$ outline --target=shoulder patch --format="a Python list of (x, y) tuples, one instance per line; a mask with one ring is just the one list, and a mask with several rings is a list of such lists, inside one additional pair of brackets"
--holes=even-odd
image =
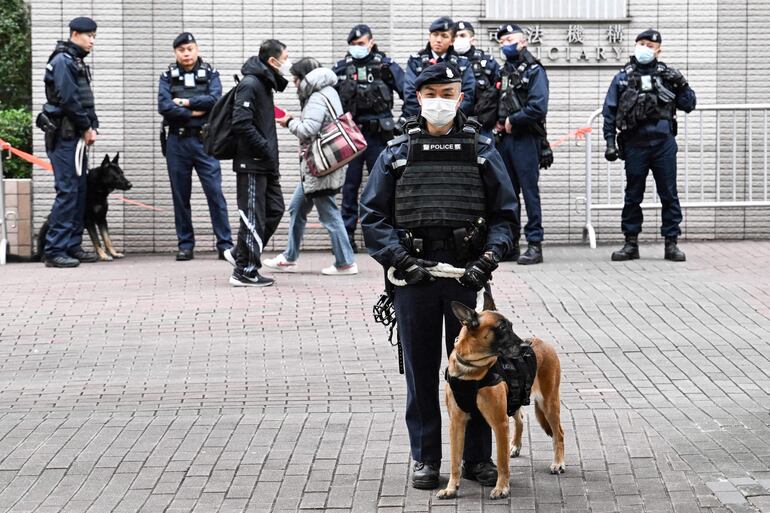
[(479, 135), (478, 138), (478, 142), (481, 144), (486, 145), (490, 145), (492, 144), (492, 140), (488, 137), (487, 136)]

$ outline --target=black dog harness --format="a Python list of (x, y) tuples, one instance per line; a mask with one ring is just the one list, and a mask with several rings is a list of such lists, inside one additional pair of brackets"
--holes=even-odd
[(481, 380), (465, 380), (450, 376), (447, 368), (445, 372), (445, 379), (449, 384), (454, 396), (455, 401), (462, 410), (473, 415), (479, 413), (476, 401), (478, 389), (495, 385), (503, 381), (507, 382), (507, 414), (512, 417), (521, 406), (530, 405), (530, 394), (537, 368), (536, 355), (529, 344), (522, 344), (519, 356), (515, 358), (510, 358), (499, 355), (497, 361)]

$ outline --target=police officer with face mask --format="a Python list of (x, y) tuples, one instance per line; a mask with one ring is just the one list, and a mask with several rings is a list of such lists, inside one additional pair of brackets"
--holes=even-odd
[(475, 100), (475, 81), (473, 75), (473, 71), (467, 58), (457, 54), (452, 46), (455, 38), (455, 24), (451, 18), (444, 16), (433, 21), (429, 28), (429, 40), (425, 48), (410, 56), (408, 60), (404, 85), (404, 100), (401, 120), (402, 124), (406, 119), (420, 114), (420, 107), (416, 94), (415, 82), (424, 69), (435, 63), (447, 61), (455, 65), (461, 72), (463, 99), (460, 108), (467, 115), (473, 115)]
[[(85, 212), (87, 179), (87, 159), (84, 153), (78, 155), (78, 144), (92, 145), (95, 141), (99, 124), (96, 114), (89, 67), (85, 64), (84, 59), (92, 51), (96, 35), (97, 25), (91, 18), (77, 17), (69, 23), (70, 37), (68, 41), (59, 41), (48, 60), (44, 77), (46, 102), (37, 120), (37, 126), (46, 132), (46, 150), (54, 171), (56, 195), (49, 218), (49, 226), (43, 250), (45, 265), (49, 267), (76, 267), (82, 262), (97, 262), (96, 253), (84, 251), (81, 246)], [(76, 159), (81, 159), (79, 177)]]
[(358, 193), (362, 180), (364, 163), (370, 172), (377, 158), (393, 135), (394, 123), (392, 111), (395, 92), (403, 99), (404, 72), (401, 67), (378, 49), (369, 26), (364, 24), (354, 25), (347, 38), (348, 46), (348, 54), (334, 66), (333, 71), (338, 77), (337, 88), (345, 111), (350, 112), (366, 139), (367, 147), (364, 153), (348, 164), (345, 181), (342, 190), (342, 215), (352, 249), (357, 251), (354, 237), (358, 220)]
[(492, 129), (496, 126), (499, 94), (495, 86), (500, 67), (496, 59), (479, 48), (475, 46), (476, 42), (475, 30), (472, 24), (466, 21), (460, 21), (455, 24), (455, 37), (453, 45), (454, 51), (460, 56), (467, 58), (473, 73), (476, 85), (474, 106), (472, 115), (482, 124), (482, 132), (485, 136), (492, 137)]
[(658, 31), (649, 28), (637, 36), (634, 54), (627, 65), (613, 79), (606, 96), (603, 109), (603, 130), (607, 145), (605, 156), (608, 161), (624, 159), (627, 180), (621, 226), (625, 239), (625, 245), (610, 256), (614, 262), (639, 259), (638, 236), (642, 228), (643, 215), (641, 207), (648, 173), (652, 171), (662, 206), (661, 234), (665, 239), (664, 259), (674, 261), (686, 261), (686, 255), (677, 246), (682, 216), (677, 190), (676, 171), (677, 167), (677, 145), (675, 139), (677, 132), (676, 109), (690, 113), (696, 107), (696, 97), (682, 73), (658, 60), (661, 50), (662, 38)]
[[(441, 457), (441, 416), (438, 393), (442, 349), (448, 355), (461, 326), (451, 311), (452, 300), (475, 306), (477, 291), (486, 286), (501, 257), (511, 250), (512, 242), (511, 228), (516, 223), (517, 207), (511, 184), (503, 163), (491, 140), (478, 134), (479, 125), (458, 109), (463, 100), (459, 68), (449, 62), (440, 62), (425, 69), (415, 83), (417, 100), (421, 106), (421, 119), (413, 118), (405, 125), (406, 133), (390, 142), (377, 161), (362, 195), (361, 210), (364, 238), (369, 254), (386, 268), (394, 267), (406, 284), (393, 291), (397, 326), (403, 350), (407, 389), (406, 419), (413, 461), (412, 486), (431, 490), (438, 486)], [(463, 476), (486, 485), (495, 485), (497, 470), (491, 459), (491, 430), (482, 417), (474, 415), (468, 423), (465, 440)], [(429, 271), (438, 261), (467, 269), (461, 279), (434, 278)], [(442, 348), (442, 330), (446, 336)]]
[(220, 259), (225, 259), (225, 252), (233, 247), (226, 203), (222, 190), (221, 166), (218, 160), (208, 155), (205, 151), (201, 136), (201, 131), (208, 118), (208, 114), (223, 92), (218, 71), (199, 57), (197, 42), (190, 32), (183, 32), (172, 42), (176, 59), (159, 78), (158, 111), (163, 117), (163, 125), (168, 128), (168, 135), (164, 131), (161, 135), (162, 150), (166, 158), (174, 208), (175, 223), (178, 246), (177, 261), (187, 261), (193, 259), (195, 242), (190, 201), (192, 184), (192, 168), (196, 170), (206, 197)]
[(515, 246), (508, 259), (517, 259), (518, 264), (525, 265), (542, 263), (543, 257), (541, 243), (544, 235), (538, 182), (540, 168), (547, 168), (553, 163), (553, 157), (546, 138), (545, 121), (548, 107), (549, 89), (548, 77), (542, 65), (526, 48), (526, 40), (520, 27), (514, 24), (505, 24), (498, 27), (497, 36), (504, 64), (500, 71), (497, 85), (500, 92), (497, 129), (499, 136), (497, 147), (501, 154), (508, 170), (517, 199), (522, 193), (527, 215), (527, 222), (524, 231), (528, 246), (526, 252), (519, 256), (520, 226), (514, 230)]

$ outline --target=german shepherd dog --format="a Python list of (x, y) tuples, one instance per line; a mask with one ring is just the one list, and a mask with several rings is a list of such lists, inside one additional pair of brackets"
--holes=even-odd
[[(560, 362), (554, 347), (536, 337), (523, 341), (513, 332), (511, 324), (504, 316), (497, 312), (492, 297), (485, 293), (484, 310), (479, 313), (458, 302), (452, 302), (453, 313), (463, 325), (449, 358), (448, 372), (451, 376), (468, 380), (481, 380), (497, 361), (499, 354), (514, 358), (520, 354), (522, 344), (529, 344), (536, 355), (537, 368), (531, 392), (536, 418), (543, 429), (553, 440), (553, 461), (549, 469), (554, 475), (565, 471), (563, 432), (560, 420)], [(508, 457), (519, 457), (522, 441), (524, 409), (519, 408), (514, 417), (514, 434), (509, 446), (509, 421), (507, 413), (507, 384), (504, 380), (498, 384), (477, 389), (476, 406), (494, 432), (496, 442), (498, 477), (489, 499), (501, 499), (509, 496), (510, 471)], [(462, 458), (466, 425), (471, 415), (461, 409), (456, 402), (448, 382), (445, 387), (445, 397), (450, 419), (449, 429), (451, 460), (451, 474), (446, 488), (438, 492), (437, 497), (441, 499), (456, 497), (460, 479), (460, 463)]]
[[(119, 151), (111, 161), (107, 153), (100, 166), (92, 168), (88, 171), (85, 217), (84, 224), (97, 254), (100, 260), (107, 261), (125, 256), (115, 250), (109, 235), (107, 220), (108, 204), (108, 196), (115, 190), (127, 191), (132, 188), (131, 182), (127, 180), (123, 171), (119, 164)], [(37, 239), (37, 259), (42, 260), (46, 236), (50, 223), (47, 219), (39, 231)], [(101, 234), (103, 246), (100, 242), (97, 233), (97, 228)]]

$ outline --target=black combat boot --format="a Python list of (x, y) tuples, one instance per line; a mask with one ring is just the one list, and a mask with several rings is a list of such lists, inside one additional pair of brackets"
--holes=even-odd
[(622, 261), (639, 259), (640, 258), (638, 246), (638, 235), (625, 235), (625, 244), (621, 249), (612, 253), (611, 260), (614, 261)]
[(413, 466), (412, 483), (412, 487), (419, 489), (433, 489), (439, 487), (439, 474), (440, 464), (433, 462), (426, 462), (416, 461)]
[(527, 250), (518, 258), (517, 263), (521, 265), (528, 265), (542, 263), (543, 261), (542, 247), (540, 242), (529, 242)]
[(677, 243), (677, 237), (666, 237), (665, 242), (665, 246), (664, 259), (677, 262), (681, 262), (686, 261), (686, 257), (685, 253), (678, 248)]

